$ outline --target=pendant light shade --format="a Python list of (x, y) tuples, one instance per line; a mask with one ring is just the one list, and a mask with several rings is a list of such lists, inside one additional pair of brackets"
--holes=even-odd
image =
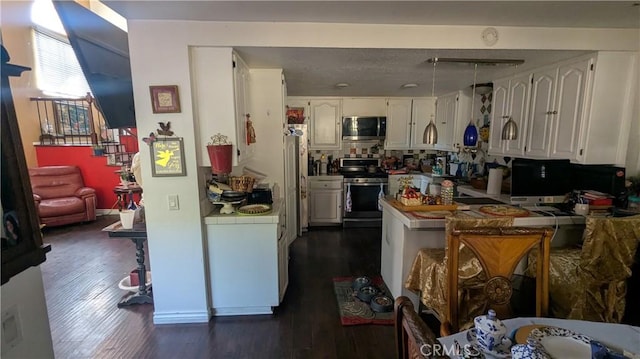
[(504, 125), (502, 131), (502, 137), (501, 135), (502, 140), (516, 140), (518, 137), (518, 129), (517, 124), (513, 120), (511, 116), (508, 116), (508, 120)]
[[(434, 115), (432, 115), (429, 124), (425, 128), (423, 135), (423, 143), (432, 145), (437, 143), (438, 135), (436, 126), (434, 122)], [(435, 74), (437, 59), (433, 63), (432, 86), (432, 91), (431, 96), (434, 97), (435, 89)], [(437, 99), (434, 110), (434, 114), (436, 112), (437, 108)]]
[(466, 147), (474, 147), (477, 145), (478, 137), (478, 131), (473, 120), (474, 116), (474, 105), (475, 101), (474, 97), (475, 93), (476, 83), (477, 68), (478, 64), (476, 62), (474, 65), (474, 77), (472, 89), (471, 108), (471, 118), (469, 123), (464, 132), (463, 137), (463, 145)]
[(478, 131), (473, 121), (470, 121), (464, 132), (463, 138), (463, 142), (464, 146), (469, 147), (475, 147), (477, 143), (478, 137)]
[(435, 144), (437, 143), (438, 135), (436, 126), (433, 120), (433, 115), (429, 123), (426, 127), (423, 134), (423, 143), (426, 144)]

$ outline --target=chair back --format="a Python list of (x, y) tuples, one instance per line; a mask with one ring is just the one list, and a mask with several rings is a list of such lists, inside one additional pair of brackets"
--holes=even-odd
[(419, 316), (410, 300), (405, 296), (400, 296), (395, 301), (394, 309), (395, 313), (395, 331), (397, 355), (397, 359), (430, 358), (439, 358), (438, 354), (436, 337), (423, 320)]
[(43, 166), (45, 167), (29, 168), (29, 176), (33, 193), (38, 195), (43, 199), (66, 197), (73, 197), (78, 189), (84, 187), (84, 181), (80, 169), (76, 166)]
[(536, 316), (546, 316), (548, 311), (549, 254), (550, 242), (553, 232), (552, 228), (504, 227), (492, 228), (454, 229), (447, 237), (449, 252), (447, 267), (447, 312), (441, 328), (441, 335), (448, 335), (452, 332), (457, 332), (459, 323), (459, 249), (461, 244), (467, 246), (475, 255), (480, 263), (487, 278), (483, 290), (487, 300), (487, 307), (495, 310), (499, 318), (507, 318), (512, 317), (510, 302), (513, 291), (511, 278), (518, 264), (531, 249), (538, 248), (537, 255), (537, 263), (543, 263), (537, 267), (536, 286)]

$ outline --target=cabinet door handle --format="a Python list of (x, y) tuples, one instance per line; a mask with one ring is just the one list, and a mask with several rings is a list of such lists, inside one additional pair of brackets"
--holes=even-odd
[(553, 110), (555, 111), (547, 111), (546, 114), (549, 115), (553, 115), (557, 114), (557, 111)]

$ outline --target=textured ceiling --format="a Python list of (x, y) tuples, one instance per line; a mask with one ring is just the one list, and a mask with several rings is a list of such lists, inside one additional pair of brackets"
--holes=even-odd
[[(500, 1), (496, 2), (476, 1), (134, 1), (109, 0), (103, 2), (128, 19), (162, 19), (216, 21), (241, 21), (393, 24), (456, 25), (529, 26), (555, 27), (640, 28), (640, 8), (635, 1)], [(431, 94), (432, 66), (424, 61), (431, 57), (492, 58), (524, 59), (525, 63), (516, 69), (519, 71), (580, 55), (578, 51), (454, 50), (298, 48), (276, 48), (238, 47), (238, 52), (251, 68), (283, 68), (286, 77), (288, 94), (292, 96), (427, 96)], [(472, 65), (438, 64), (436, 74), (436, 96), (471, 85), (473, 81), (473, 69)], [(513, 67), (498, 66), (492, 67), (478, 67), (478, 82), (482, 83), (513, 72)], [(417, 83), (419, 87), (407, 89), (400, 87), (406, 83)], [(336, 83), (350, 83), (348, 88), (335, 88)]]

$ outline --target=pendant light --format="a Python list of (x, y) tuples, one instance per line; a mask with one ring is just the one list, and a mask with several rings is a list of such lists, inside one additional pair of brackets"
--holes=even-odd
[[(432, 145), (437, 143), (438, 135), (436, 126), (434, 122), (434, 115), (436, 111), (437, 107), (437, 101), (436, 99), (434, 110), (434, 114), (432, 114), (429, 124), (425, 128), (423, 135), (423, 143)], [(435, 74), (437, 61), (437, 57), (433, 63), (432, 86), (432, 92), (430, 96), (435, 97), (434, 93), (435, 91)]]
[[(510, 116), (503, 116), (503, 118), (508, 118), (507, 122), (503, 125), (501, 138), (503, 139), (501, 140), (516, 140), (518, 137), (518, 128), (516, 123), (513, 119), (512, 116), (508, 115)], [(517, 64), (516, 66), (516, 71), (517, 69)], [(515, 71), (514, 73), (514, 78), (515, 76)]]
[(517, 125), (511, 116), (504, 116), (508, 118), (507, 122), (504, 125), (502, 131), (502, 137), (501, 135), (502, 140), (516, 140), (518, 137), (518, 129)]
[(478, 137), (478, 131), (473, 120), (474, 116), (474, 102), (475, 104), (474, 97), (476, 84), (477, 68), (478, 64), (476, 62), (474, 65), (474, 77), (472, 89), (471, 110), (471, 115), (470, 121), (464, 132), (463, 139), (463, 143), (465, 147), (475, 147), (477, 143)]

